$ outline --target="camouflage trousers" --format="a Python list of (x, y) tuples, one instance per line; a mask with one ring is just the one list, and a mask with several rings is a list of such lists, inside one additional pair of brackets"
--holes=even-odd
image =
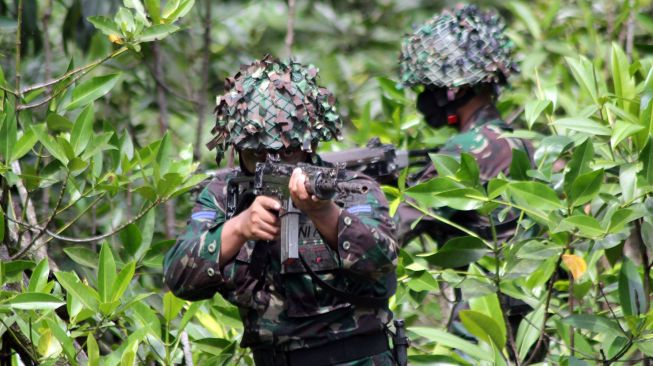
[(392, 353), (393, 352), (389, 350), (382, 353), (361, 359), (345, 363), (337, 364), (336, 366), (396, 366)]

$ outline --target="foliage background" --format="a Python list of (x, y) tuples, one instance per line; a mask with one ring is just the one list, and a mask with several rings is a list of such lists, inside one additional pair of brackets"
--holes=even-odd
[[(283, 1), (185, 1), (0, 0), (0, 122), (0, 154), (2, 158), (2, 213), (0, 261), (0, 360), (6, 364), (237, 364), (253, 364), (249, 354), (236, 346), (242, 330), (235, 309), (219, 298), (187, 304), (162, 289), (161, 258), (183, 227), (193, 201), (190, 188), (205, 177), (200, 173), (217, 167), (204, 147), (211, 125), (214, 96), (221, 93), (223, 79), (244, 63), (268, 53), (285, 58), (290, 43), (294, 58), (320, 67), (321, 82), (335, 92), (349, 127), (345, 142), (325, 144), (324, 150), (358, 146), (375, 136), (406, 149), (437, 145), (452, 132), (428, 129), (414, 109), (414, 93), (395, 88), (399, 37), (452, 2), (408, 1), (296, 1), (292, 38), (288, 38), (288, 4)], [(548, 363), (569, 365), (604, 364), (626, 360), (647, 366), (652, 355), (650, 297), (650, 251), (653, 245), (649, 197), (653, 178), (651, 99), (653, 91), (651, 36), (653, 22), (649, 0), (482, 2), (497, 8), (507, 20), (522, 71), (498, 100), (502, 114), (519, 128), (513, 133), (534, 139), (536, 169), (514, 162), (510, 174), (482, 187), (474, 177), (473, 162), (455, 163), (434, 155), (442, 180), (415, 188), (387, 187), (393, 205), (411, 195), (422, 208), (444, 206), (500, 212), (509, 206), (521, 213), (518, 233), (505, 244), (465, 236), (457, 246), (417, 239), (405, 247), (400, 262), (400, 288), (391, 306), (397, 315), (407, 319), (413, 340), (410, 364), (530, 364), (533, 347), (545, 351)], [(470, 308), (461, 317), (463, 330), (477, 338), (473, 343), (445, 330), (452, 314), (451, 290), (459, 287)], [(510, 337), (507, 308), (498, 293), (521, 299), (535, 309)], [(442, 268), (448, 254), (474, 264), (464, 271)], [(101, 59), (101, 65), (79, 69)]]

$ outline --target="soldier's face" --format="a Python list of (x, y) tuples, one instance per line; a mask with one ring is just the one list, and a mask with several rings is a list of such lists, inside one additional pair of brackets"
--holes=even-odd
[(255, 173), (256, 162), (265, 162), (266, 158), (268, 154), (277, 154), (282, 162), (293, 165), (302, 162), (306, 161), (308, 157), (308, 153), (298, 148), (294, 148), (290, 149), (284, 149), (276, 151), (246, 149), (240, 150), (240, 157), (242, 165), (246, 168), (249, 173)]

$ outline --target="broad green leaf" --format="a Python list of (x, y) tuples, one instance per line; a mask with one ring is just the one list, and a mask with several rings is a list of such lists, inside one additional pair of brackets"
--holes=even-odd
[(471, 236), (464, 236), (451, 239), (436, 253), (424, 257), (430, 264), (444, 268), (456, 268), (464, 266), (474, 262), (478, 260), (488, 253), (488, 250), (484, 243), (479, 239)]
[(0, 306), (7, 305), (9, 308), (23, 310), (45, 310), (56, 309), (66, 304), (59, 298), (50, 294), (33, 292), (27, 292), (19, 294), (5, 302), (0, 304)]
[(51, 155), (65, 165), (68, 165), (69, 160), (65, 152), (63, 147), (53, 138), (49, 135), (46, 129), (44, 124), (39, 124), (37, 125), (32, 125), (30, 126), (32, 130), (40, 142)]
[(405, 192), (406, 195), (414, 199), (419, 203), (421, 207), (439, 207), (443, 206), (441, 201), (434, 197), (435, 192), (436, 193), (463, 188), (463, 186), (459, 183), (450, 178), (444, 177), (436, 177), (421, 183), (417, 184), (409, 188)]
[(648, 142), (644, 148), (639, 156), (639, 160), (643, 163), (643, 167), (642, 174), (646, 181), (649, 185), (653, 185), (653, 136), (648, 138)]
[(647, 246), (649, 250), (653, 251), (653, 225), (647, 221), (643, 221), (641, 229), (641, 236), (646, 246)]
[(639, 168), (636, 164), (624, 164), (620, 166), (619, 177), (619, 183), (621, 190), (621, 201), (624, 203), (630, 203), (635, 197), (637, 189), (637, 172)]
[(108, 36), (114, 35), (115, 36), (120, 36), (122, 33), (120, 29), (116, 23), (108, 17), (104, 16), (92, 16), (87, 18), (89, 22), (95, 26), (100, 31)]
[(460, 163), (456, 159), (449, 155), (443, 154), (428, 154), (433, 163), (439, 176), (443, 177), (450, 176), (455, 176), (457, 171), (460, 169)]
[(62, 329), (60, 325), (56, 322), (51, 319), (46, 319), (49, 329), (61, 344), (62, 346), (68, 362), (74, 366), (78, 364), (76, 358), (77, 353), (75, 350), (73, 343), (73, 339), (70, 335), (66, 333), (66, 330)]
[(489, 294), (484, 296), (474, 297), (469, 299), (469, 303), (470, 309), (495, 319), (499, 320), (496, 322), (500, 329), (502, 337), (505, 338), (507, 333), (505, 323), (503, 320), (503, 312), (498, 298), (496, 294)]
[(37, 292), (41, 291), (46, 284), (49, 274), (49, 265), (47, 259), (42, 259), (37, 265), (33, 271), (30, 280), (27, 292)]
[(70, 138), (70, 143), (73, 149), (75, 156), (79, 156), (85, 149), (91, 139), (93, 132), (93, 121), (94, 113), (92, 104), (90, 104), (81, 112), (74, 123)]
[(141, 1), (142, 0), (124, 0), (123, 2), (126, 7), (129, 8), (136, 10), (137, 18), (143, 22), (148, 23), (147, 16), (145, 12), (145, 9)]
[(4, 265), (5, 275), (9, 277), (13, 276), (25, 270), (29, 270), (35, 267), (37, 265), (33, 261), (25, 260), (17, 260), (13, 261), (9, 261), (7, 262), (3, 261)]
[(515, 180), (528, 180), (528, 177), (526, 173), (531, 167), (531, 163), (529, 158), (525, 151), (517, 149), (512, 149), (512, 159), (510, 167), (510, 177)]
[(461, 310), (459, 315), (463, 324), (467, 330), (475, 336), (490, 344), (494, 344), (497, 348), (501, 349), (505, 346), (506, 338), (505, 333), (502, 334), (501, 329), (495, 320), (487, 315), (471, 310)]
[(162, 17), (166, 23), (170, 23), (174, 22), (181, 17), (187, 14), (191, 9), (194, 4), (194, 0), (171, 0), (167, 1), (162, 12)]
[(124, 7), (119, 7), (118, 11), (114, 17), (114, 20), (121, 30), (123, 34), (127, 34), (134, 33), (137, 28), (136, 22), (133, 15), (131, 11)]
[(406, 284), (410, 289), (417, 292), (426, 291), (438, 291), (439, 287), (437, 281), (432, 277), (434, 276), (427, 271), (420, 271), (419, 274), (412, 275), (408, 282)]
[(113, 297), (111, 292), (112, 288), (115, 284), (116, 274), (116, 266), (110, 246), (108, 243), (104, 243), (101, 247), (99, 260), (98, 277), (98, 291), (101, 302), (109, 302)]
[(74, 124), (67, 118), (56, 113), (48, 113), (46, 120), (47, 131), (51, 134), (55, 134), (59, 132), (70, 132)]
[(94, 268), (98, 268), (98, 257), (96, 253), (86, 247), (82, 246), (77, 246), (73, 247), (67, 247), (62, 250), (75, 262), (84, 266)]
[(87, 343), (86, 341), (87, 348), (88, 366), (99, 366), (100, 362), (100, 356), (98, 343), (92, 333), (89, 333), (87, 337)]
[(585, 329), (599, 334), (608, 335), (621, 334), (623, 333), (616, 322), (613, 320), (602, 316), (585, 314), (577, 314), (565, 317), (563, 320), (564, 323), (580, 329)]
[(461, 338), (440, 329), (424, 327), (409, 327), (408, 331), (425, 338), (440, 345), (462, 352), (478, 360), (491, 362), (495, 359), (490, 354), (478, 346)]
[(626, 55), (619, 45), (615, 42), (612, 43), (611, 63), (612, 75), (615, 94), (617, 98), (617, 103), (623, 110), (628, 111), (630, 107), (630, 101), (634, 99), (635, 93), (635, 83), (629, 72), (629, 63)]
[(646, 296), (647, 296), (642, 283), (642, 279), (635, 264), (629, 259), (626, 256), (623, 261), (619, 276), (618, 282), (619, 286), (618, 290), (620, 302), (624, 315), (638, 315), (646, 313)]
[(577, 207), (589, 202), (597, 196), (603, 183), (604, 172), (603, 169), (580, 175), (572, 182), (568, 197), (569, 207)]
[(475, 159), (471, 154), (464, 152), (460, 154), (461, 163), (460, 161), (460, 167), (456, 174), (457, 178), (458, 178), (462, 181), (467, 183), (474, 187), (480, 184), (480, 173), (478, 164)]
[(511, 182), (508, 187), (514, 200), (535, 210), (553, 210), (564, 207), (555, 192), (550, 187), (538, 182)]
[(528, 128), (531, 129), (537, 119), (541, 114), (551, 103), (549, 100), (536, 100), (538, 99), (529, 101), (525, 105), (525, 117), (527, 124)]
[(644, 85), (643, 91), (640, 98), (640, 104), (639, 123), (644, 129), (636, 134), (636, 140), (640, 149), (642, 149), (653, 133), (653, 66), (648, 73)]
[(634, 135), (645, 128), (643, 126), (634, 124), (620, 120), (617, 120), (614, 125), (610, 141), (612, 149), (616, 149), (620, 142), (629, 137)]
[(123, 295), (125, 291), (128, 287), (130, 283), (133, 278), (135, 271), (135, 262), (130, 262), (126, 265), (125, 265), (116, 278), (115, 282), (112, 287), (111, 292), (111, 301), (118, 301)]
[[(4, 240), (5, 232), (5, 226), (4, 221), (5, 223), (5, 218), (4, 211), (3, 213), (1, 209), (0, 211), (0, 241), (2, 241)], [(0, 285), (1, 284), (4, 282), (0, 281)], [(1, 278), (2, 277), (0, 273), (0, 280)]]
[(584, 91), (591, 97), (595, 104), (599, 104), (598, 88), (596, 83), (594, 66), (592, 64), (586, 57), (582, 56), (578, 59), (576, 59), (569, 57), (564, 57), (571, 70), (574, 77)]
[(179, 314), (185, 303), (185, 301), (176, 297), (172, 292), (167, 292), (163, 298), (163, 315), (165, 319), (169, 322), (176, 318)]
[(610, 218), (609, 222), (608, 233), (614, 233), (620, 231), (625, 227), (625, 225), (643, 216), (643, 213), (634, 210), (629, 208), (623, 208), (615, 211)]
[(561, 127), (570, 130), (585, 133), (590, 135), (609, 136), (611, 135), (611, 131), (609, 127), (588, 118), (578, 117), (571, 117), (569, 118), (562, 118), (555, 121), (552, 123), (557, 127)]
[(180, 27), (170, 24), (155, 24), (145, 29), (138, 38), (140, 42), (148, 42), (160, 40), (164, 38), (170, 34), (177, 31)]
[(5, 119), (0, 128), (0, 154), (5, 164), (10, 164), (16, 147), (17, 137), (17, 121), (15, 115), (12, 113), (5, 114), (0, 112), (0, 119)]
[(592, 238), (600, 236), (605, 232), (598, 220), (593, 217), (587, 215), (577, 214), (564, 219), (561, 223), (562, 229), (569, 225), (579, 230), (579, 234), (580, 236)]
[(67, 110), (75, 109), (84, 106), (105, 95), (113, 88), (120, 77), (120, 73), (112, 74), (95, 77), (82, 83), (73, 89), (71, 101), (64, 107)]
[(523, 23), (528, 29), (532, 36), (537, 40), (542, 39), (542, 31), (540, 27), (540, 23), (539, 19), (535, 17), (530, 7), (523, 3), (515, 1), (513, 1), (508, 4), (508, 8), (512, 10), (513, 14), (520, 18)]
[(70, 272), (55, 272), (55, 275), (58, 281), (64, 289), (68, 292), (68, 296), (73, 296), (85, 306), (89, 309), (97, 311), (99, 296), (93, 289), (80, 282), (76, 275)]
[(579, 146), (574, 149), (571, 159), (568, 164), (569, 169), (564, 178), (564, 188), (565, 192), (569, 192), (573, 183), (579, 175), (584, 174), (591, 171), (589, 164), (594, 158), (594, 147), (591, 139), (588, 139)]
[(144, 0), (144, 4), (148, 14), (152, 20), (153, 24), (159, 24), (161, 21), (160, 12), (161, 14), (160, 4), (160, 0)]
[(508, 181), (507, 181), (503, 179), (493, 178), (488, 183), (487, 190), (489, 199), (493, 199), (505, 192), (508, 187)]
[(30, 152), (38, 140), (32, 129), (27, 129), (23, 131), (23, 135), (17, 140), (12, 156), (15, 159), (20, 159), (29, 152)]
[(119, 234), (120, 240), (124, 247), (127, 254), (131, 257), (137, 259), (135, 255), (139, 252), (143, 242), (142, 237), (140, 230), (136, 224), (131, 224), (124, 228), (126, 229), (121, 230)]
[(544, 306), (540, 305), (534, 311), (530, 313), (521, 321), (517, 332), (515, 341), (517, 348), (519, 359), (523, 362), (529, 355), (529, 351), (539, 338), (540, 334), (540, 327), (542, 327), (544, 316)]
[(154, 178), (158, 180), (168, 173), (171, 163), (171, 156), (170, 158), (171, 150), (171, 144), (168, 132), (164, 136), (161, 140), (157, 151)]

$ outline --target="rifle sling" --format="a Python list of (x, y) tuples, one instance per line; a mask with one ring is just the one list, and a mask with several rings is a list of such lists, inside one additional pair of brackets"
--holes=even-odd
[(303, 265), (312, 279), (324, 289), (336, 296), (352, 304), (372, 308), (383, 308), (387, 307), (388, 301), (388, 297), (364, 296), (350, 293), (337, 288), (327, 283), (318, 276), (310, 267), (300, 252), (299, 257)]

